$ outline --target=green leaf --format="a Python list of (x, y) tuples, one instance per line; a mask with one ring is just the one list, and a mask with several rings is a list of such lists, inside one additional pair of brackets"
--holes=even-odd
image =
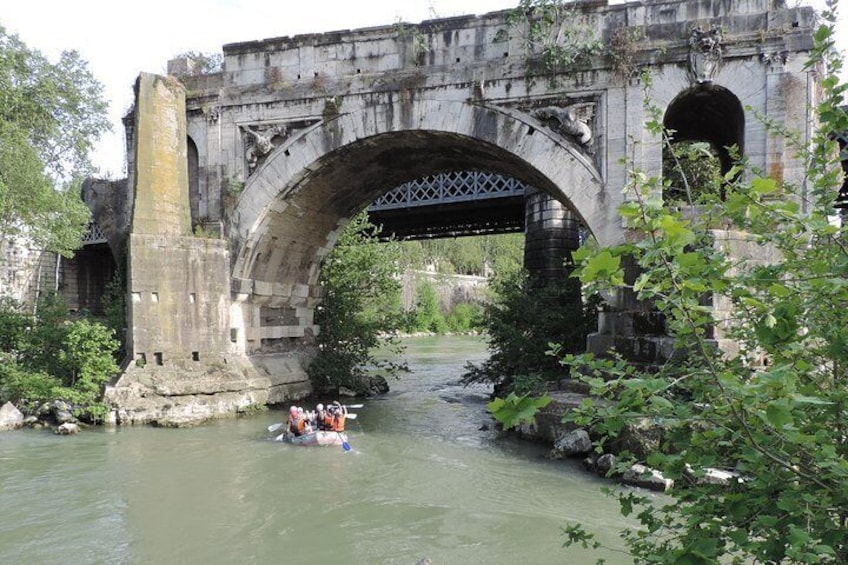
[(818, 405), (822, 406), (833, 405), (834, 402), (825, 400), (821, 398), (817, 397), (799, 394), (791, 394), (791, 399), (795, 402), (801, 404)]
[(771, 178), (766, 178), (758, 177), (751, 180), (751, 191), (763, 195), (772, 193), (776, 191), (778, 187), (777, 182)]
[(620, 266), (620, 257), (613, 255), (609, 250), (604, 250), (586, 260), (581, 279), (585, 282), (600, 281), (606, 281), (615, 284), (620, 284), (623, 280), (623, 271)]
[(777, 428), (781, 428), (793, 421), (792, 414), (790, 408), (785, 400), (778, 400), (769, 404), (766, 409), (766, 417), (769, 423)]

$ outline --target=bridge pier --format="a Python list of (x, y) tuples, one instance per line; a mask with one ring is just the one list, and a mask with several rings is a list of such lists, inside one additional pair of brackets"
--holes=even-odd
[(214, 237), (194, 237), (191, 228), (186, 160), (185, 89), (171, 78), (142, 74), (137, 81), (134, 115), (133, 164), (130, 180), (130, 228), (127, 257), (127, 363), (121, 377), (105, 391), (104, 400), (112, 409), (111, 422), (120, 424), (149, 423), (165, 426), (191, 425), (200, 421), (229, 415), (268, 403), (271, 389), (281, 380), (279, 364), (270, 367), (275, 359), (255, 361), (242, 354), (232, 345), (230, 259), (227, 241)]
[[(631, 290), (626, 289), (606, 298), (604, 309), (599, 313), (597, 331), (587, 336), (587, 351), (603, 357), (613, 348), (633, 362), (643, 365), (657, 364), (672, 354), (672, 341), (666, 334), (663, 318), (647, 304), (639, 301)], [(526, 232), (524, 264), (538, 286), (543, 286), (568, 277), (573, 269), (571, 253), (580, 246), (580, 222), (575, 213), (554, 198), (539, 190), (529, 187), (526, 194), (525, 209)], [(581, 312), (582, 304), (581, 284), (573, 278), (568, 289), (568, 308), (573, 308), (575, 314)], [(639, 274), (638, 268), (630, 258), (623, 258), (626, 280), (632, 283)]]
[[(542, 284), (569, 276), (571, 271), (571, 252), (580, 247), (580, 223), (575, 214), (559, 201), (546, 193), (528, 186), (525, 196), (525, 236), (524, 267)], [(576, 296), (579, 303), (579, 290)]]
[[(634, 364), (645, 366), (656, 365), (671, 357), (673, 350), (673, 340), (665, 333), (665, 323), (663, 317), (647, 303), (638, 300), (635, 293), (629, 288), (620, 290), (611, 296), (606, 296), (603, 308), (598, 314), (598, 331), (587, 336), (587, 351), (599, 357), (608, 356), (611, 348)], [(631, 257), (622, 257), (622, 263), (625, 273), (625, 281), (631, 285), (639, 275), (639, 268)]]

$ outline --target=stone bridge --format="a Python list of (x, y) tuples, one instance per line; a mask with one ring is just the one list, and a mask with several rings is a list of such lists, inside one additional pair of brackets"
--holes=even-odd
[[(779, 178), (803, 182), (802, 165), (787, 151), (785, 139), (768, 134), (760, 116), (810, 136), (817, 93), (815, 70), (804, 68), (812, 43), (814, 15), (810, 8), (788, 8), (776, 0), (685, 0), (637, 2), (613, 6), (597, 1), (575, 3), (568, 20), (532, 45), (526, 26), (511, 24), (508, 12), (224, 45), (224, 71), (202, 75), (185, 59), (171, 62), (168, 77), (140, 76), (134, 113), (127, 117), (130, 171), (129, 188), (116, 205), (127, 222), (103, 229), (119, 256), (126, 241), (130, 311), (127, 370), (109, 393), (121, 421), (176, 423), (237, 411), (248, 405), (280, 401), (308, 393), (303, 366), (313, 349), (314, 312), (321, 295), (317, 282), (322, 262), (350, 218), (390, 189), (428, 175), (474, 169), (516, 179), (536, 189), (526, 203), (528, 239), (543, 240), (558, 261), (575, 240), (578, 224), (605, 246), (627, 237), (617, 210), (631, 167), (660, 174), (663, 145), (645, 129), (650, 104), (658, 108), (676, 140), (704, 140), (715, 148), (725, 169), (731, 165), (727, 148), (736, 145), (753, 165)], [(630, 298), (615, 297), (592, 343), (599, 348), (628, 341), (644, 350), (644, 337), (635, 334)], [(574, 55), (567, 64), (546, 62), (557, 47)], [(105, 222), (102, 193), (94, 211), (102, 228)]]

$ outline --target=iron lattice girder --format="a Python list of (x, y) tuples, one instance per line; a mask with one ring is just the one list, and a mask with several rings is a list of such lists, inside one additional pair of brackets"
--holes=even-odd
[(524, 196), (519, 197), (472, 201), (438, 205), (424, 205), (412, 208), (399, 208), (373, 211), (369, 209), (369, 218), (372, 224), (382, 226), (382, 238), (413, 239), (421, 239), (519, 232), (524, 230), (525, 217)]
[(371, 204), (368, 211), (379, 211), (400, 208), (430, 206), (441, 204), (523, 196), (528, 186), (514, 178), (503, 176), (495, 173), (478, 171), (457, 171), (427, 176), (406, 183), (381, 196)]
[(371, 222), (382, 227), (383, 238), (418, 239), (518, 232), (524, 230), (524, 196), (527, 186), (516, 179), (489, 172), (475, 171), (458, 171), (428, 176), (406, 183), (377, 199), (368, 209)]
[(93, 245), (107, 242), (106, 238), (98, 224), (95, 222), (91, 222), (86, 233), (84, 235), (82, 239), (83, 245)]

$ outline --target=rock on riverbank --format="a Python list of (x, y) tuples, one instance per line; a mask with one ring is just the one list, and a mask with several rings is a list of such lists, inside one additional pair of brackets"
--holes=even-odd
[(6, 402), (0, 409), (0, 431), (4, 431), (16, 429), (22, 427), (24, 423), (24, 415), (10, 402)]
[(534, 423), (520, 425), (516, 433), (522, 438), (550, 446), (549, 458), (562, 459), (573, 457), (584, 457), (584, 467), (598, 475), (615, 479), (625, 484), (657, 491), (664, 491), (673, 487), (675, 483), (658, 472), (638, 463), (626, 469), (618, 469), (616, 454), (626, 450), (642, 461), (659, 446), (660, 428), (649, 421), (640, 421), (628, 426), (619, 438), (604, 447), (605, 453), (594, 452), (593, 439), (598, 439), (592, 430), (581, 429), (571, 423), (563, 423), (563, 416), (578, 407), (589, 396), (579, 383), (564, 381), (557, 390), (548, 391), (552, 401), (536, 415)]

